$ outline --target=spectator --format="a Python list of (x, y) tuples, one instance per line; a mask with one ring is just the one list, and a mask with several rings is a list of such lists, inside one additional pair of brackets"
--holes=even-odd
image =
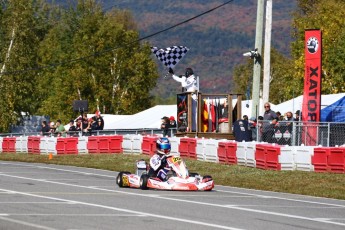
[(82, 118), (81, 117), (77, 119), (76, 127), (76, 131), (80, 132), (81, 130), (82, 132)]
[(296, 121), (300, 121), (301, 119), (301, 112), (302, 111), (298, 110), (295, 112), (295, 116), (294, 120)]
[(235, 137), (235, 140), (239, 142), (246, 141), (251, 141), (252, 139), (252, 134), (250, 129), (249, 131), (249, 124), (247, 120), (245, 120), (241, 119), (234, 122), (233, 127), (233, 133)]
[(265, 111), (263, 117), (262, 136), (262, 140), (265, 142), (273, 143), (274, 142), (273, 138), (274, 134), (274, 129), (276, 124), (278, 120), (278, 117), (276, 113), (272, 110), (271, 111), (270, 105), (267, 101), (264, 105)]
[(86, 135), (88, 131), (89, 125), (89, 119), (87, 117), (87, 113), (83, 113), (81, 120), (81, 128), (84, 136), (85, 135)]
[(249, 121), (248, 120), (248, 116), (247, 115), (243, 115), (243, 120)]
[(50, 131), (50, 127), (47, 125), (47, 121), (43, 120), (45, 121), (42, 121), (42, 123), (41, 134), (45, 136), (49, 135)]
[(163, 137), (169, 136), (169, 118), (165, 116), (161, 118), (161, 127), (160, 127), (162, 130)]
[(55, 128), (55, 124), (56, 123), (52, 122), (50, 124), (50, 131), (48, 132), (55, 133), (56, 127)]
[(175, 116), (170, 116), (169, 121), (170, 119), (170, 128), (176, 128), (177, 126), (176, 121), (174, 117)]
[(74, 121), (75, 120), (71, 119), (69, 124), (70, 126), (68, 131), (71, 136), (77, 136), (76, 130), (76, 126), (74, 125)]
[(95, 115), (97, 123), (98, 128), (96, 129), (99, 130), (103, 130), (104, 128), (104, 119), (103, 119), (99, 110), (96, 110)]
[(252, 134), (252, 141), (256, 141), (257, 139), (257, 121), (255, 117), (251, 117), (249, 120), (249, 129), (251, 130)]
[(278, 118), (278, 121), (283, 121), (284, 119), (284, 115), (283, 117), (279, 111), (277, 111), (276, 114)]
[(56, 123), (56, 127), (55, 134), (57, 134), (58, 137), (62, 136), (64, 137), (66, 136), (66, 132), (65, 128), (62, 123), (60, 119), (58, 119)]

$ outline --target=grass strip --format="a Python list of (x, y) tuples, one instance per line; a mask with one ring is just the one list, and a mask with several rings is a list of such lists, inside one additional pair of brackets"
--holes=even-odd
[[(223, 185), (236, 187), (271, 191), (331, 198), (345, 200), (345, 174), (308, 172), (298, 171), (284, 171), (264, 170), (235, 165), (228, 165), (185, 159), (188, 168), (190, 172), (196, 172), (202, 175), (212, 175), (216, 185)], [(1, 153), (0, 160), (7, 161), (14, 161), (62, 165), (66, 165), (102, 169), (114, 171), (128, 171), (135, 172), (135, 162), (140, 159), (148, 161), (149, 157), (145, 155), (131, 154), (99, 154), (77, 155), (59, 155), (55, 156), (51, 159), (46, 155), (39, 155), (12, 153)]]

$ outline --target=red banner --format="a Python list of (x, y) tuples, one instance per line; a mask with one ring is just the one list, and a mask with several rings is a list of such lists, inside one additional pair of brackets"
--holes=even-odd
[(303, 135), (303, 139), (307, 145), (313, 145), (317, 144), (317, 129), (316, 124), (310, 122), (320, 122), (321, 98), (321, 86), (322, 52), (322, 36), (320, 30), (305, 30), (305, 68), (304, 91), (302, 109), (302, 120), (307, 126)]

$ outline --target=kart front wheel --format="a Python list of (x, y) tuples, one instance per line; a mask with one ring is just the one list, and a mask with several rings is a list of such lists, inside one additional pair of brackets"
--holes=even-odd
[(139, 184), (140, 182), (140, 187), (142, 190), (146, 190), (148, 189), (147, 185), (149, 177), (147, 174), (142, 174), (141, 178), (140, 176), (140, 180)]
[(119, 187), (124, 187), (123, 179), (123, 175), (126, 174), (130, 174), (130, 172), (119, 172), (117, 178), (116, 177), (116, 182)]

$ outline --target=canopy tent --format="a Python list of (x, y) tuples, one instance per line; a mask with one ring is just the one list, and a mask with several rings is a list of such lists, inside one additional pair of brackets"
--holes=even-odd
[[(112, 121), (112, 126), (106, 129), (131, 129), (152, 128), (150, 129), (160, 128), (161, 122), (161, 118), (165, 116), (170, 117), (170, 116), (174, 116), (176, 120), (177, 109), (177, 105), (158, 105), (151, 108), (138, 113), (116, 121)], [(106, 119), (105, 121), (105, 125), (107, 123)]]
[[(321, 98), (321, 121), (340, 121), (338, 120), (330, 119), (336, 114), (343, 113), (344, 115), (345, 111), (345, 93), (339, 93), (341, 94), (336, 94), (322, 95)], [(287, 101), (271, 107), (275, 112), (279, 111), (282, 115), (283, 114), (290, 111), (290, 112), (294, 113), (298, 110), (302, 111), (303, 95), (294, 98)], [(337, 112), (334, 111), (336, 108)], [(338, 117), (339, 115), (335, 116)], [(343, 105), (342, 107), (340, 106)]]
[(326, 107), (321, 110), (321, 121), (326, 122), (345, 122), (345, 94), (341, 94), (344, 95), (338, 100), (332, 104)]

